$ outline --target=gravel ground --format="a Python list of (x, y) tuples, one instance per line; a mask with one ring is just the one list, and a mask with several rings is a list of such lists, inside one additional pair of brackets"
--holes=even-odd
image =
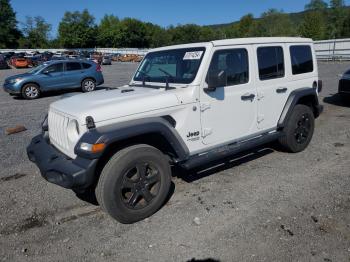
[[(318, 66), (325, 86), (321, 96), (326, 111), (317, 121), (314, 137), (307, 151), (297, 154), (283, 153), (269, 147), (258, 149), (246, 156), (228, 161), (210, 169), (187, 172), (181, 171), (174, 180), (174, 192), (171, 199), (160, 211), (150, 218), (133, 225), (123, 225), (114, 221), (98, 207), (81, 200), (72, 192), (48, 183), (41, 178), (37, 168), (26, 159), (25, 149), (31, 138), (40, 132), (40, 124), (50, 104), (63, 94), (50, 94), (33, 102), (14, 98), (0, 90), (0, 164), (0, 260), (7, 261), (189, 261), (302, 261), (350, 261), (350, 108), (341, 103), (336, 95), (338, 75), (349, 68), (350, 64), (323, 63)], [(137, 64), (116, 64), (103, 67), (106, 82), (104, 87), (126, 84)], [(19, 124), (23, 125), (29, 130), (10, 136), (5, 135), (5, 129)], [(0, 84), (7, 77), (23, 70), (0, 70)]]

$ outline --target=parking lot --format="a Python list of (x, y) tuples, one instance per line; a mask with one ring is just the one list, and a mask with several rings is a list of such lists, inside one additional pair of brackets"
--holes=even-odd
[[(41, 177), (37, 168), (26, 157), (25, 149), (32, 137), (40, 132), (40, 126), (50, 103), (58, 99), (63, 93), (51, 93), (37, 100), (29, 101), (12, 97), (0, 89), (0, 260), (7, 261), (180, 261), (211, 259), (215, 261), (350, 261), (350, 107), (340, 102), (336, 94), (338, 75), (350, 67), (350, 63), (320, 63), (319, 69), (324, 88), (320, 99), (326, 110), (317, 121), (314, 137), (307, 150), (298, 154), (283, 153), (271, 146), (259, 149), (245, 156), (220, 163), (210, 169), (187, 172), (177, 171), (174, 180), (174, 192), (168, 203), (152, 217), (134, 225), (123, 225), (114, 221), (97, 206), (77, 198), (73, 192), (48, 183)], [(110, 66), (104, 66), (105, 87), (115, 87), (127, 83), (138, 65), (134, 63), (117, 63)], [(28, 131), (12, 135), (5, 135), (5, 129), (23, 124)], [(5, 77), (24, 70), (0, 70), (0, 81), (1, 87)]]

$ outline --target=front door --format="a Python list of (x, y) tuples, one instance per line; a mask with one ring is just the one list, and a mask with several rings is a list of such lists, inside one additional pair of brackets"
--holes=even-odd
[(225, 72), (227, 77), (227, 82), (226, 86), (219, 87), (214, 91), (207, 91), (208, 84), (206, 79), (201, 90), (201, 113), (202, 135), (204, 144), (209, 145), (216, 145), (236, 140), (245, 138), (257, 132), (257, 105), (256, 98), (257, 94), (254, 79), (254, 68), (252, 60), (252, 48), (249, 46), (237, 46), (234, 48), (215, 48), (213, 54), (208, 70), (212, 72)]
[(63, 63), (57, 63), (52, 65), (51, 65), (44, 69), (40, 76), (40, 85), (43, 90), (47, 90), (48, 91), (57, 89), (63, 86), (64, 85), (63, 76)]

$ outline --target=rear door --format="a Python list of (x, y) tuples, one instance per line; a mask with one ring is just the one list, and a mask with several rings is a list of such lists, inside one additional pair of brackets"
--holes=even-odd
[(215, 48), (208, 71), (222, 71), (226, 72), (227, 78), (227, 85), (216, 89), (215, 91), (207, 91), (205, 90), (208, 85), (205, 79), (200, 95), (201, 105), (201, 113), (202, 135), (204, 144), (209, 145), (217, 145), (244, 138), (256, 133), (256, 116), (257, 112), (256, 95), (256, 88), (254, 78), (255, 69), (251, 58), (254, 54), (251, 46), (237, 46), (233, 47), (221, 47)]
[(272, 44), (266, 45), (256, 45), (254, 47), (257, 60), (256, 66), (257, 68), (257, 95), (258, 115), (257, 119), (258, 129), (262, 131), (276, 128), (277, 124), (289, 95), (290, 93), (289, 75), (286, 70), (286, 61), (289, 61), (288, 53), (285, 49), (285, 44)]
[(81, 86), (81, 82), (83, 79), (84, 74), (85, 72), (82, 67), (80, 62), (66, 62), (65, 65), (65, 71), (64, 75), (67, 86), (67, 88), (76, 88)]

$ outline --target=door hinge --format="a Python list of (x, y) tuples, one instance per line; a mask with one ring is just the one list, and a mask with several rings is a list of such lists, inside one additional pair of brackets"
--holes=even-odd
[(259, 124), (264, 121), (264, 115), (258, 115), (257, 121), (258, 123)]
[(259, 101), (263, 99), (264, 98), (264, 94), (260, 92), (257, 93), (257, 98)]
[(202, 137), (204, 138), (212, 134), (212, 129), (210, 128), (205, 128), (203, 129), (203, 133)]
[(201, 111), (202, 112), (203, 112), (211, 108), (211, 104), (209, 103), (203, 103), (200, 105)]

